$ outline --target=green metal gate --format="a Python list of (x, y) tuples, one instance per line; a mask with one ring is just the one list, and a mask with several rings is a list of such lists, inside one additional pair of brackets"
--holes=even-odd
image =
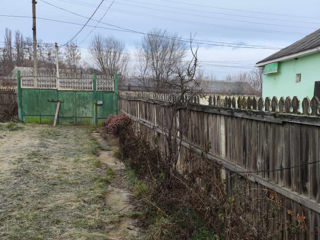
[(76, 78), (74, 77), (62, 76), (58, 79), (49, 75), (45, 76), (38, 76), (36, 79), (32, 76), (21, 76), (18, 71), (18, 111), (19, 119), (25, 122), (50, 123), (54, 121), (58, 103), (60, 102), (60, 107), (57, 119), (58, 123), (85, 124), (99, 124), (111, 114), (118, 114), (118, 76), (116, 75), (112, 78), (108, 79), (98, 75), (89, 76), (82, 75)]

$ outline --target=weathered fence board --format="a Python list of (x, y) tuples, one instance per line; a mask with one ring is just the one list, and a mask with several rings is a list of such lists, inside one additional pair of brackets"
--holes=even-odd
[(3, 120), (9, 120), (12, 118), (16, 117), (17, 105), (17, 99), (16, 90), (11, 88), (5, 88), (1, 89), (0, 87), (0, 121)]
[[(230, 97), (230, 108), (216, 106), (218, 103), (223, 106), (222, 100), (214, 101), (214, 106), (193, 105), (190, 110), (190, 118), (185, 120), (185, 110), (180, 110), (180, 120), (176, 122), (181, 125), (183, 121), (188, 121), (187, 129), (183, 134), (183, 146), (179, 160), (179, 167), (182, 172), (191, 172), (195, 166), (195, 162), (185, 164), (182, 157), (191, 151), (201, 154), (208, 151), (207, 158), (223, 165), (227, 184), (231, 189), (234, 183), (240, 183), (230, 177), (235, 172), (251, 181), (250, 185), (244, 185), (243, 191), (247, 192), (251, 195), (262, 196), (265, 189), (271, 189), (284, 198), (283, 207), (277, 215), (271, 210), (273, 206), (270, 202), (258, 202), (252, 206), (252, 210), (259, 209), (258, 214), (252, 213), (252, 218), (266, 217), (274, 220), (264, 223), (271, 231), (279, 233), (282, 239), (320, 239), (319, 231), (320, 215), (320, 193), (319, 189), (320, 183), (320, 146), (320, 131), (319, 102), (315, 97), (308, 106), (305, 100), (301, 114), (299, 114), (299, 100), (286, 98), (285, 107), (273, 99), (269, 104), (266, 100), (267, 108), (261, 108), (262, 100), (256, 100), (257, 104), (256, 109), (266, 109), (266, 111), (255, 110), (254, 102), (248, 107), (246, 100), (240, 99), (239, 109), (233, 105)], [(158, 133), (165, 135), (169, 124), (169, 108), (167, 104), (159, 99), (170, 99), (159, 95), (156, 99), (150, 99), (151, 94), (146, 99), (141, 96), (132, 97), (126, 94), (120, 96), (119, 107), (121, 111), (129, 114), (139, 128), (152, 137)], [(295, 235), (288, 231), (290, 224), (299, 221), (287, 211), (289, 210), (305, 219), (307, 230)], [(164, 138), (158, 142), (160, 149), (164, 150), (166, 144)], [(224, 104), (229, 104), (227, 98)]]

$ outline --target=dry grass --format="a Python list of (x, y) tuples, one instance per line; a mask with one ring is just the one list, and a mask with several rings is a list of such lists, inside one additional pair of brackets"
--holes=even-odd
[(10, 131), (7, 126), (0, 125), (0, 132), (0, 239), (16, 239), (107, 239), (105, 232), (113, 222), (119, 221), (119, 216), (113, 215), (104, 200), (108, 183), (108, 179), (105, 175), (106, 170), (100, 169), (101, 165), (95, 155), (99, 145), (91, 138), (89, 129), (84, 127), (53, 127), (36, 125), (12, 126), (16, 131)]

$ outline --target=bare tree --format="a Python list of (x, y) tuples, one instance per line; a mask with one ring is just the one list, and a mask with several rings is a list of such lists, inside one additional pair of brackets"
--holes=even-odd
[(66, 63), (69, 69), (71, 69), (74, 73), (78, 67), (79, 67), (81, 58), (81, 54), (78, 46), (74, 43), (71, 43), (66, 45), (65, 52)]
[[(31, 38), (24, 38), (22, 34), (18, 31), (15, 32), (14, 44), (13, 42), (12, 33), (10, 29), (6, 29), (5, 33), (4, 42), (4, 47), (0, 49), (0, 75), (7, 75), (13, 70), (14, 66), (25, 67), (33, 67), (33, 42)], [(52, 73), (55, 71), (55, 49), (53, 44), (45, 43), (40, 40), (39, 39), (37, 47), (38, 59), (39, 72), (48, 71)], [(70, 69), (75, 71), (80, 66), (80, 62), (81, 56), (79, 48), (74, 44), (72, 43), (66, 46), (65, 51), (61, 51), (66, 54), (64, 59), (63, 54), (59, 55), (59, 65), (61, 69), (69, 67)]]
[(43, 45), (43, 50), (45, 54), (44, 53), (45, 59), (45, 66), (49, 71), (54, 72), (55, 72), (56, 67), (55, 62), (55, 48), (53, 44), (49, 44), (45, 43)]
[(26, 59), (28, 62), (28, 66), (32, 66), (33, 58), (33, 42), (31, 38), (29, 37), (27, 37), (25, 41), (25, 51)]
[(256, 69), (250, 72), (249, 82), (251, 85), (253, 87), (260, 92), (262, 91), (262, 86), (263, 80), (262, 73), (263, 75), (262, 70), (262, 68), (254, 68)]
[(152, 83), (148, 86), (153, 85), (158, 88), (162, 87), (165, 82), (166, 81), (174, 76), (177, 70), (182, 63), (184, 58), (186, 55), (186, 47), (184, 42), (176, 35), (169, 35), (166, 31), (160, 30), (154, 30), (149, 33), (143, 38), (141, 46), (141, 50), (139, 53), (141, 74), (145, 77), (151, 79)]
[(2, 52), (1, 63), (3, 69), (2, 70), (2, 71), (4, 74), (8, 74), (12, 69), (14, 65), (12, 41), (12, 34), (11, 30), (7, 29), (5, 31), (4, 43), (4, 47)]
[(111, 37), (107, 38), (104, 38), (98, 35), (92, 40), (90, 52), (101, 72), (108, 76), (112, 76), (115, 74), (126, 75), (127, 68), (129, 57), (129, 55), (125, 53), (125, 44)]
[(263, 82), (262, 75), (262, 69), (258, 68), (256, 68), (253, 70), (248, 72), (244, 72), (233, 75), (230, 74), (226, 76), (226, 81), (230, 81), (245, 82), (249, 83), (254, 89), (255, 90), (261, 93), (262, 89), (262, 80)]
[(193, 49), (192, 44), (192, 40), (190, 40), (190, 47), (191, 59), (174, 67), (172, 76), (164, 81), (163, 86), (166, 91), (166, 93), (170, 95), (170, 100), (165, 113), (166, 125), (163, 131), (167, 132), (166, 136), (167, 148), (166, 171), (172, 173), (168, 176), (170, 182), (177, 172), (177, 165), (183, 140), (188, 134), (189, 121), (191, 117), (191, 112), (190, 110), (194, 102), (198, 102), (199, 98), (203, 96), (202, 79), (197, 75), (199, 74), (198, 49)]
[(16, 54), (15, 59), (15, 64), (18, 66), (23, 66), (25, 61), (25, 53), (24, 55), (25, 42), (22, 34), (18, 31), (16, 31), (15, 36), (15, 50)]

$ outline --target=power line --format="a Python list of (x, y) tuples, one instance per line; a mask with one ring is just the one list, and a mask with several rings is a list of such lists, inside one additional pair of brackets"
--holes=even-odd
[(92, 18), (98, 10), (105, 0), (102, 0), (95, 10), (92, 14), (88, 19), (86, 22), (76, 34), (66, 43), (63, 45), (66, 45), (74, 40), (83, 30), (91, 20)]
[[(241, 18), (258, 19), (270, 21), (271, 20), (278, 21), (283, 21), (284, 19), (279, 18), (267, 17), (255, 16), (241, 15), (230, 12), (222, 12), (203, 10), (198, 11), (194, 8), (190, 9), (186, 8), (179, 8), (169, 5), (163, 5), (151, 3), (148, 2), (148, 6), (152, 6), (164, 8), (169, 9), (174, 9), (174, 12), (185, 14), (188, 14), (188, 16), (192, 15), (200, 17), (209, 18), (213, 18), (215, 19), (220, 17), (216, 16), (211, 16), (212, 15), (221, 15)], [(160, 11), (162, 11), (162, 9), (156, 8), (158, 9), (148, 7), (148, 8), (145, 6), (146, 4), (140, 1), (130, 0), (123, 0), (118, 2), (118, 4), (127, 5), (125, 6), (130, 5), (139, 7), (144, 8)], [(319, 25), (320, 21), (315, 22), (305, 21), (301, 21), (300, 19), (294, 18), (296, 19), (290, 19), (290, 22), (295, 22), (309, 24), (307, 25), (314, 24)], [(304, 26), (280, 25), (283, 26), (296, 27), (307, 28)], [(274, 24), (262, 22), (258, 24), (272, 25)], [(58, 0), (64, 2), (68, 4), (73, 4), (73, 3), (63, 0)], [(85, 5), (88, 6), (92, 6), (92, 3), (87, 3), (86, 1)], [(210, 16), (202, 15), (206, 13), (210, 14)], [(200, 14), (195, 14), (195, 12), (197, 12)], [(279, 23), (274, 25), (279, 25), (280, 27)], [(228, 20), (232, 20), (230, 19), (225, 19)], [(253, 22), (249, 22), (247, 23), (251, 23)], [(79, 4), (79, 2), (76, 3)], [(139, 4), (141, 5), (136, 5)], [(248, 21), (243, 21), (246, 22)]]
[[(243, 47), (243, 44), (236, 44), (228, 42), (215, 41), (196, 39), (198, 40), (194, 40), (199, 44), (203, 44), (210, 43), (215, 44), (218, 46), (235, 47), (235, 48), (240, 46)], [(92, 20), (102, 24), (118, 28), (122, 30), (129, 31), (129, 32), (136, 33), (142, 35), (147, 35), (147, 33), (140, 31), (135, 30), (127, 28), (124, 28), (113, 24), (109, 24), (92, 18)], [(48, 2), (44, 0), (39, 0), (42, 2), (46, 4), (56, 8), (60, 10), (64, 11), (77, 16), (88, 19), (88, 17), (73, 11), (58, 6)], [(249, 48), (253, 47), (251, 48), (266, 49), (279, 50), (280, 48), (266, 46), (252, 45), (244, 44)], [(187, 40), (188, 42), (190, 41), (188, 40)]]
[[(78, 26), (82, 26), (83, 24), (63, 20), (53, 19), (51, 18), (37, 17), (38, 20), (40, 20), (52, 22), (67, 24)], [(14, 15), (0, 14), (0, 17), (17, 18), (25, 19), (29, 19), (33, 17), (28, 16), (18, 15)], [(102, 29), (116, 31), (125, 32), (127, 31), (123, 30), (115, 28), (101, 27), (96, 27)], [(89, 27), (93, 28), (95, 27), (91, 25), (87, 25), (87, 27)]]
[[(174, 6), (170, 5), (163, 5), (151, 3), (148, 3), (148, 5), (159, 7), (167, 8), (169, 9), (173, 9), (181, 11), (185, 11), (191, 13), (198, 12), (202, 14), (205, 12), (209, 14), (216, 14), (230, 16), (238, 17), (243, 18), (260, 19), (269, 21), (271, 20), (282, 21), (285, 19), (279, 18), (274, 18), (269, 16), (261, 17), (261, 15), (257, 16), (241, 15), (238, 14), (239, 11), (237, 11), (237, 14), (225, 12), (208, 11), (207, 9), (205, 10), (197, 10), (194, 8), (191, 9), (187, 8), (178, 8)], [(303, 21), (300, 20), (302, 19), (297, 19), (297, 17), (294, 18), (296, 19), (290, 19), (290, 22), (294, 21), (295, 22), (310, 24), (320, 24), (319, 18), (318, 20), (317, 18), (317, 22)], [(128, 3), (123, 3), (120, 1), (128, 2), (132, 3), (145, 5), (143, 2), (134, 0), (123, 0), (119, 1), (119, 4), (126, 4)]]
[[(217, 47), (239, 48), (250, 49), (264, 49), (275, 50), (279, 50), (280, 48), (271, 47), (265, 46), (252, 45), (240, 44), (232, 44), (225, 42), (204, 41), (195, 39), (193, 42), (200, 45), (214, 46)], [(129, 33), (133, 33), (143, 35), (148, 35), (150, 34), (144, 32), (123, 28), (117, 26), (117, 28), (114, 28), (97, 26), (96, 28), (104, 29), (107, 30), (125, 32)], [(50, 18), (36, 17), (40, 20), (41, 20), (60, 23), (82, 26), (82, 24), (77, 23), (63, 20), (59, 20)], [(0, 14), (0, 17), (19, 18), (28, 19), (33, 18), (29, 16), (13, 15)], [(190, 39), (181, 38), (177, 38), (175, 39), (181, 42), (190, 43)], [(89, 25), (87, 23), (87, 27), (95, 28), (95, 26)], [(171, 37), (165, 37), (163, 38), (174, 39)], [(161, 35), (154, 34), (153, 35), (159, 36)]]
[(115, 0), (112, 0), (112, 1), (102, 17), (100, 18), (95, 26), (95, 28), (91, 30), (87, 36), (80, 42), (80, 44), (84, 42), (84, 40), (85, 42), (87, 38), (94, 32), (97, 27), (101, 22), (110, 10), (114, 4), (115, 2)]
[(250, 66), (241, 66), (231, 65), (227, 65), (213, 64), (199, 61), (200, 63), (201, 64), (215, 67), (229, 68), (233, 68), (248, 69), (253, 69), (254, 67), (255, 66), (248, 67)]
[[(275, 30), (269, 31), (260, 29), (256, 29), (253, 31), (257, 32), (272, 33), (278, 32), (281, 33), (288, 33), (293, 34), (291, 33), (298, 34), (304, 34), (306, 33), (297, 32), (281, 31)], [(87, 16), (84, 16), (78, 13), (76, 13), (65, 8), (60, 7), (55, 5), (51, 3), (50, 5), (61, 10), (68, 12), (81, 17), (88, 18)], [(182, 21), (184, 22), (189, 22), (193, 24), (206, 24), (212, 26), (220, 27), (224, 27), (223, 25), (220, 25), (208, 23), (199, 22), (187, 20)], [(143, 14), (148, 15), (154, 17), (162, 18), (166, 20), (167, 21), (181, 21), (180, 19), (174, 19), (166, 17), (160, 16), (159, 16), (152, 14), (145, 13)], [(121, 10), (114, 10), (116, 11), (125, 12), (129, 14), (133, 14), (131, 11), (130, 12)], [(225, 27), (230, 27), (231, 26), (227, 26)], [(134, 14), (136, 16), (138, 14)], [(261, 23), (258, 24), (261, 25)], [(237, 30), (239, 30), (238, 27)], [(95, 21), (97, 21), (96, 19)], [(110, 25), (109, 23), (108, 25)], [(133, 31), (135, 31), (134, 29)]]
[[(188, 13), (189, 12), (183, 12), (179, 9), (172, 10), (172, 8), (165, 6), (160, 6), (160, 7), (169, 9), (171, 10), (166, 10), (166, 12), (178, 13), (184, 15), (190, 16), (191, 15), (207, 19), (218, 19), (236, 22), (240, 22), (258, 25), (273, 26), (284, 27), (303, 28), (303, 29), (308, 28), (313, 29), (312, 27), (308, 26), (303, 26), (291, 25), (281, 24), (261, 22), (256, 22), (252, 21), (235, 19), (219, 17), (220, 16), (209, 16), (201, 14), (197, 14), (193, 11)], [(138, 5), (135, 3), (129, 2), (131, 3), (118, 3), (127, 6), (134, 6), (145, 9), (159, 11), (163, 11), (163, 9), (148, 7), (150, 6)], [(220, 13), (216, 12), (212, 14), (218, 14), (227, 16), (240, 17), (244, 17), (240, 15), (239, 15), (224, 13)], [(318, 23), (312, 23), (314, 24), (320, 24), (319, 21)], [(151, 5), (153, 4), (149, 4), (147, 5)]]
[[(173, 3), (174, 3), (182, 5), (187, 5), (195, 7), (200, 7), (208, 9), (208, 8), (224, 10), (230, 11), (241, 12), (246, 12), (252, 14), (257, 14), (262, 15), (260, 14), (271, 16), (287, 17), (294, 18), (302, 18), (319, 20), (318, 18), (307, 16), (291, 15), (283, 13), (278, 13), (261, 11), (257, 11), (245, 9), (235, 8), (229, 8), (214, 6), (210, 5), (198, 4), (187, 2), (186, 2), (179, 0), (180, 1), (175, 0), (171, 0), (168, 2)], [(161, 0), (161, 2), (166, 2), (163, 0)]]
[[(199, 60), (200, 65), (206, 65), (215, 67), (232, 68), (250, 69), (256, 68), (255, 67), (253, 64), (252, 66), (250, 65), (243, 66), (239, 65), (236, 65), (222, 64), (225, 63), (227, 62), (219, 61), (201, 61)], [(137, 63), (141, 63), (144, 61), (136, 60), (130, 60), (133, 62)], [(189, 61), (188, 61), (184, 61), (182, 62), (189, 63)], [(221, 64), (219, 64), (220, 62)]]
[[(238, 13), (241, 12), (249, 14), (259, 14), (259, 18), (261, 15), (266, 15), (267, 17), (272, 16), (276, 16), (284, 18), (284, 17), (295, 18), (292, 20), (299, 21), (301, 20), (296, 20), (297, 18), (301, 18), (319, 20), (318, 18), (314, 17), (298, 15), (291, 15), (283, 13), (279, 13), (262, 11), (258, 11), (245, 9), (235, 8), (229, 8), (203, 4), (186, 2), (179, 0), (170, 0), (169, 3), (172, 4), (176, 4), (184, 6), (191, 6), (193, 11), (195, 7), (199, 7), (207, 9), (215, 9), (227, 11), (236, 12)], [(76, 4), (83, 3), (79, 5), (87, 6), (91, 6), (93, 4), (86, 1), (82, 1), (78, 0)], [(74, 4), (74, 2), (63, 0), (58, 0), (69, 4)], [(163, 3), (167, 1), (161, 0), (157, 0)], [(145, 5), (147, 3), (145, 2), (140, 2), (140, 3)], [(131, 3), (135, 0), (130, 0)], [(121, 0), (124, 1), (129, 1), (127, 0)], [(148, 5), (150, 4), (148, 0)], [(251, 16), (254, 17), (256, 16)]]
[[(73, 11), (69, 10), (65, 8), (63, 8), (48, 2), (48, 1), (43, 0), (39, 0), (42, 2), (53, 7), (69, 13), (74, 15), (80, 17), (87, 19), (88, 19), (88, 17)], [(114, 27), (118, 28), (122, 30), (131, 31), (137, 33), (142, 33), (134, 30), (127, 29), (122, 27), (120, 27), (116, 25), (103, 22), (100, 21), (100, 23), (104, 24), (105, 25)], [(99, 22), (99, 21), (93, 18), (90, 20), (97, 22)]]
[(253, 32), (257, 33), (257, 32), (270, 34), (279, 33), (284, 34), (282, 33), (291, 34), (306, 34), (306, 31), (292, 31), (269, 29), (262, 29), (261, 27), (255, 28), (248, 28), (244, 26), (236, 27), (233, 23), (227, 24), (223, 24), (208, 22), (195, 21), (189, 20), (189, 18), (185, 19), (181, 19), (172, 17), (163, 16), (163, 14), (158, 15), (144, 11), (143, 13), (132, 12), (132, 10), (115, 9), (113, 10), (128, 15), (139, 16), (144, 17), (149, 16), (152, 18), (157, 18), (165, 20), (165, 21), (177, 23), (177, 21), (181, 22), (185, 24), (188, 23), (199, 26), (199, 23), (201, 26), (206, 25), (207, 25), (211, 27), (221, 28), (225, 29), (226, 28), (232, 29), (234, 31), (242, 32), (244, 31), (249, 32)]

